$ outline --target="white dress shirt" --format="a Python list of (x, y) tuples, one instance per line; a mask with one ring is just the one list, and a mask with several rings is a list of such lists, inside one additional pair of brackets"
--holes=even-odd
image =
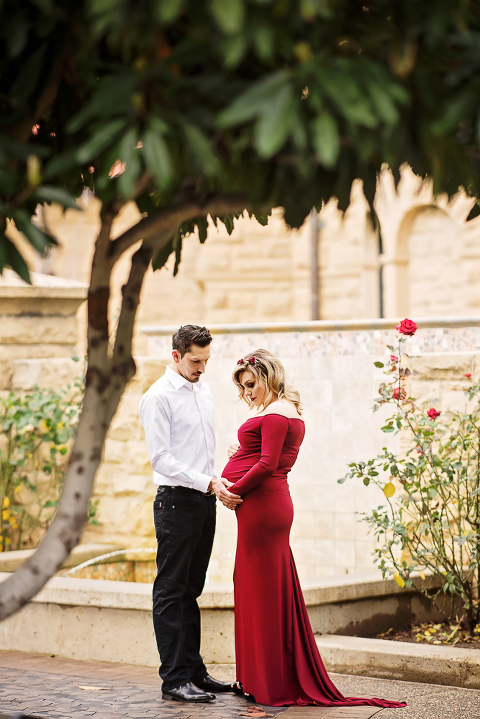
[(205, 492), (215, 474), (214, 467), (215, 442), (214, 429), (214, 404), (210, 388), (200, 381), (192, 383), (167, 366), (165, 374), (153, 384), (143, 396), (140, 403), (140, 416), (145, 433), (150, 460), (153, 470), (153, 480), (155, 485), (182, 486)]

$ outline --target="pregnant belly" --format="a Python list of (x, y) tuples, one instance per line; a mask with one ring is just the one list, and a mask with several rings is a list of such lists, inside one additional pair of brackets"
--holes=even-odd
[(222, 477), (226, 478), (229, 482), (236, 482), (246, 474), (260, 459), (260, 453), (252, 453), (245, 450), (239, 449), (235, 455), (229, 460), (222, 473)]

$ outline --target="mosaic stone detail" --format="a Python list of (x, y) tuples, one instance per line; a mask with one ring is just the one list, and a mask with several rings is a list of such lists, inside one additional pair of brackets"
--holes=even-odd
[[(385, 345), (395, 344), (397, 334), (394, 329), (370, 329), (364, 330), (261, 332), (233, 332), (214, 334), (215, 349), (224, 357), (234, 359), (241, 356), (252, 348), (264, 348), (281, 357), (308, 357), (352, 355), (374, 356), (390, 354)], [(480, 350), (480, 326), (438, 327), (420, 328), (413, 338), (408, 338), (403, 350), (409, 355), (422, 355), (432, 353), (475, 352)], [(169, 357), (171, 352), (171, 337), (159, 328), (159, 334), (155, 335), (152, 329), (149, 330), (148, 345), (149, 355), (156, 357)]]

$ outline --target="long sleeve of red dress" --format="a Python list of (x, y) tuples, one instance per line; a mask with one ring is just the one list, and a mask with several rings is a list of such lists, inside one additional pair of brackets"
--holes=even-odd
[(289, 427), (289, 421), (287, 417), (276, 414), (268, 414), (263, 417), (260, 428), (261, 436), (261, 456), (258, 462), (251, 467), (241, 479), (237, 480), (233, 486), (229, 488), (230, 492), (241, 496), (258, 486), (263, 480), (271, 476), (278, 467), (284, 443)]

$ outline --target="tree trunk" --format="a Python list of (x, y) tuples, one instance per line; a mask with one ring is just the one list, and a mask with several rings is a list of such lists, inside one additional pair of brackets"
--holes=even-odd
[[(183, 222), (194, 220), (197, 216), (218, 215), (239, 212), (249, 208), (239, 194), (209, 198), (202, 204), (192, 201), (159, 210), (157, 214), (141, 221), (114, 240), (110, 239), (112, 224), (121, 207), (121, 201), (114, 201), (111, 206), (102, 211), (101, 226), (96, 243), (88, 299), (88, 361), (84, 402), (55, 518), (35, 553), (27, 560), (5, 581), (0, 584), (0, 620), (12, 615), (34, 597), (61, 567), (79, 541), (86, 519), (95, 476), (99, 465), (107, 432), (126, 385), (135, 373), (135, 365), (132, 355), (132, 343), (134, 323), (145, 274), (151, 261), (167, 244)], [(131, 246), (142, 239), (142, 244), (132, 257), (130, 275), (122, 290), (122, 303), (113, 353), (109, 358), (109, 335), (108, 308), (111, 276), (114, 265)]]

